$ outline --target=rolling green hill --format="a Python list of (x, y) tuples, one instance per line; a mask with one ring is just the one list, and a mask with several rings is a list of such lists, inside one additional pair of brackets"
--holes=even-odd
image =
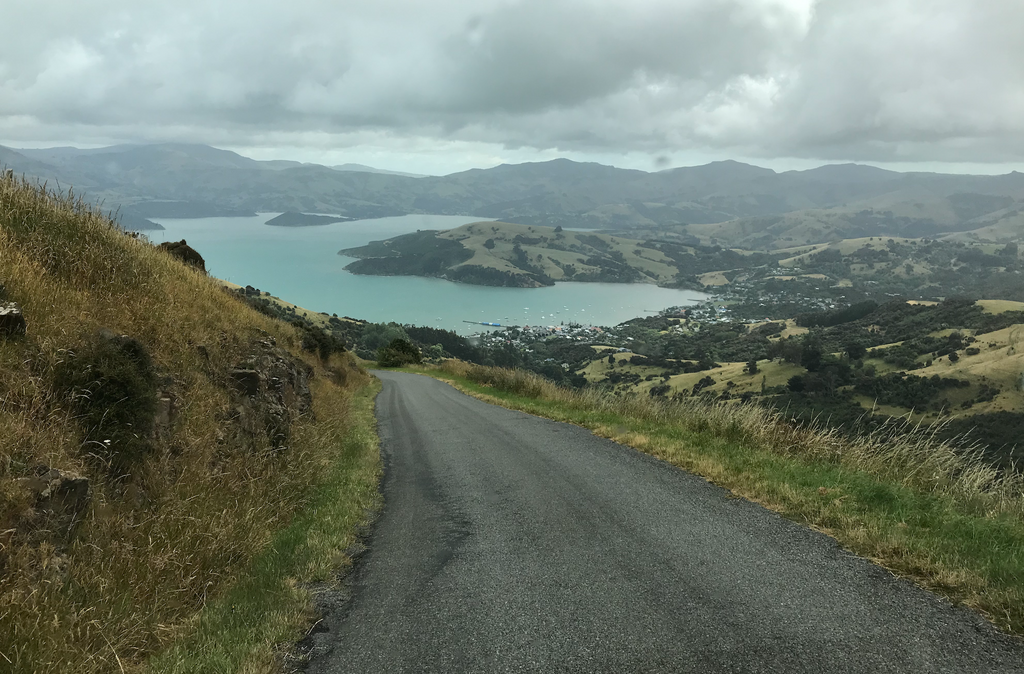
[(678, 284), (695, 271), (762, 265), (775, 260), (772, 256), (717, 249), (702, 249), (655, 241), (640, 241), (591, 232), (576, 232), (546, 227), (486, 221), (468, 224), (451, 230), (418, 232), (342, 251), (338, 254), (361, 258), (345, 268), (357, 274), (432, 276), (472, 284), (520, 287), (551, 285), (557, 281), (637, 282), (664, 285)]

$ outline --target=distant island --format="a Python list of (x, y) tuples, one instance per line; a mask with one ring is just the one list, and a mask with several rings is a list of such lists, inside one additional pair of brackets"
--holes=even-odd
[(283, 227), (296, 227), (319, 226), (352, 220), (352, 218), (340, 216), (322, 215), (314, 215), (291, 211), (281, 214), (267, 221), (267, 225)]

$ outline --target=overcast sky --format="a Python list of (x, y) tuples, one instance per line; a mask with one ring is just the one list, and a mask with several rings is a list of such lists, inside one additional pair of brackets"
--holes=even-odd
[(734, 157), (779, 169), (855, 160), (900, 168), (988, 172), (1024, 169), (1024, 12), (1022, 0), (830, 0), (332, 0), (4, 0), (0, 28), (0, 144), (17, 147), (94, 146), (123, 142), (189, 141), (230, 148), (257, 158), (288, 158), (328, 164), (350, 162), (430, 174), (561, 156), (650, 170)]

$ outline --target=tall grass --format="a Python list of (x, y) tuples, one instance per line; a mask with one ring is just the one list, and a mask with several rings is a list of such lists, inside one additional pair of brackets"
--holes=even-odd
[(979, 452), (965, 451), (917, 426), (895, 423), (862, 438), (851, 438), (830, 430), (799, 425), (779, 412), (755, 405), (707, 401), (698, 397), (669, 400), (640, 395), (611, 396), (597, 389), (569, 390), (528, 371), (488, 368), (450, 359), (440, 366), (441, 375), (469, 387), (469, 391), (514, 408), (578, 424), (676, 464), (830, 534), (852, 550), (981, 611), (1005, 629), (1024, 635), (1024, 479), (1019, 472), (1000, 472), (983, 461)]
[[(28, 322), (28, 335), (0, 343), (0, 672), (129, 672), (185, 631), (198, 610), (232, 583), (240, 571), (311, 498), (311, 487), (323, 478), (330, 465), (338, 423), (346, 423), (348, 393), (369, 380), (346, 353), (325, 362), (300, 350), (300, 337), (292, 327), (251, 310), (209, 278), (141, 240), (129, 237), (71, 193), (54, 193), (11, 176), (0, 176), (0, 278), (8, 299), (20, 303)], [(171, 429), (152, 439), (151, 451), (125, 476), (111, 477), (91, 456), (83, 420), (63, 392), (54, 387), (55, 374), (71, 355), (83, 351), (101, 328), (139, 341), (175, 394), (177, 413)], [(225, 427), (233, 405), (225, 371), (251, 351), (253, 340), (269, 338), (315, 367), (320, 386), (335, 387), (341, 395), (328, 395), (330, 424), (310, 415), (298, 419), (288, 452), (252, 451)], [(92, 498), (81, 524), (72, 534), (31, 527), (32, 496), (23, 482), (40, 465), (82, 474), (91, 480)]]
[(754, 404), (733, 404), (722, 401), (707, 401), (698, 397), (667, 399), (638, 394), (614, 396), (595, 388), (566, 389), (530, 371), (486, 367), (449, 359), (440, 366), (444, 372), (515, 394), (559, 402), (574, 409), (612, 413), (657, 424), (671, 425), (695, 433), (705, 433), (741, 442), (759, 450), (840, 464), (914, 489), (946, 496), (980, 513), (1004, 513), (1024, 518), (1024, 477), (1020, 473), (997, 470), (981, 459), (981, 452), (961, 449), (955, 442), (937, 439), (935, 431), (896, 420), (865, 437), (851, 438), (832, 429), (790, 423), (781, 412)]

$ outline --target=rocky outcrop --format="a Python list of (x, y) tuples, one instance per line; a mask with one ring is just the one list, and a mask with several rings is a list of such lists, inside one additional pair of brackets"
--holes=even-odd
[(206, 272), (205, 261), (201, 255), (187, 244), (186, 240), (182, 239), (181, 241), (175, 242), (167, 242), (161, 243), (158, 247), (166, 251), (173, 256), (194, 267), (205, 273)]
[(268, 337), (255, 342), (252, 354), (227, 371), (229, 385), (233, 393), (234, 406), (227, 416), (235, 422), (235, 427), (255, 449), (266, 445), (275, 450), (284, 450), (289, 446), (292, 425), (299, 416), (312, 413), (312, 395), (308, 384), (314, 372), (311, 367), (277, 346), (273, 338)]
[(11, 302), (0, 302), (0, 338), (24, 335), (26, 332), (27, 324), (21, 309), (17, 303)]
[(89, 479), (72, 472), (55, 469), (40, 464), (33, 472), (31, 477), (21, 478), (18, 482), (22, 490), (27, 493), (25, 499), (30, 507), (20, 514), (17, 529), (29, 535), (44, 536), (59, 542), (67, 540), (83, 517), (90, 501), (91, 491)]

